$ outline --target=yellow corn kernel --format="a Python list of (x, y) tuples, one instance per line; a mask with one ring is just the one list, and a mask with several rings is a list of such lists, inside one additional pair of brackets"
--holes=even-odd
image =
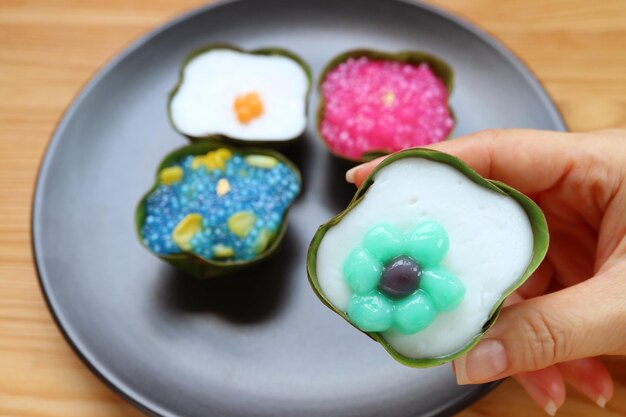
[(240, 211), (233, 214), (228, 218), (227, 223), (228, 229), (234, 234), (241, 238), (247, 236), (254, 226), (256, 220), (256, 216), (252, 212), (248, 211)]
[(259, 233), (259, 234), (256, 240), (254, 248), (256, 253), (261, 254), (267, 247), (273, 235), (271, 231), (267, 229), (262, 229)]
[(220, 178), (222, 179), (219, 179), (216, 185), (216, 193), (219, 197), (223, 196), (229, 192), (231, 188), (230, 184), (228, 180), (224, 178)]
[(183, 169), (177, 166), (173, 166), (164, 169), (159, 172), (159, 178), (160, 182), (166, 185), (171, 185), (181, 180), (183, 176)]
[(217, 169), (224, 170), (226, 163), (232, 155), (231, 151), (225, 148), (220, 148), (207, 154), (207, 166), (213, 169)]
[(279, 161), (275, 158), (267, 155), (263, 155), (253, 154), (254, 155), (249, 155), (245, 157), (245, 161), (248, 165), (256, 167), (265, 169), (269, 169), (277, 165)]
[(220, 148), (216, 150), (208, 152), (207, 154), (194, 157), (191, 164), (192, 169), (197, 169), (203, 166), (209, 171), (218, 169), (223, 171), (225, 168), (226, 162), (230, 159), (232, 155), (231, 151), (225, 148)]
[(217, 244), (213, 246), (213, 253), (214, 257), (219, 258), (228, 258), (234, 256), (234, 252), (233, 248), (222, 244)]
[(225, 148), (220, 148), (214, 151), (214, 152), (216, 156), (225, 161), (226, 161), (231, 158), (232, 154), (232, 153), (229, 149)]
[(194, 235), (201, 229), (202, 221), (202, 216), (197, 213), (191, 213), (186, 216), (177, 224), (172, 233), (172, 239), (176, 245), (177, 245), (183, 250), (187, 251), (191, 249), (190, 243)]
[(193, 158), (191, 164), (191, 168), (195, 170), (199, 169), (200, 167), (205, 165), (206, 156), (204, 155), (200, 155)]
[(389, 91), (385, 93), (385, 94), (383, 97), (383, 104), (387, 107), (391, 106), (395, 100), (395, 96), (393, 92)]
[(208, 171), (219, 169), (223, 169), (224, 164), (219, 162), (213, 153), (210, 153), (206, 155), (206, 157), (204, 163)]

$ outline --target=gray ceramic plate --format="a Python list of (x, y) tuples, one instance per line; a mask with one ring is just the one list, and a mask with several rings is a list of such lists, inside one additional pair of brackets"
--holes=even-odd
[(166, 116), (166, 95), (176, 82), (179, 63), (188, 51), (209, 42), (228, 42), (247, 48), (278, 45), (294, 50), (309, 62), (316, 74), (331, 57), (347, 49), (366, 47), (388, 50), (417, 49), (433, 52), (452, 64), (457, 76), (452, 101), (458, 120), (455, 136), (484, 128), (527, 127), (564, 130), (564, 126), (553, 103), (530, 72), (497, 42), (463, 21), (428, 6), (400, 1), (362, 0), (242, 0), (202, 8), (166, 24), (130, 46), (92, 79), (68, 110), (54, 134), (41, 170), (33, 208), (33, 242), (41, 283), (54, 316), (72, 346), (94, 372), (118, 392), (144, 410), (158, 416), (424, 416), (452, 414), (486, 392), (489, 386), (456, 386), (449, 366), (420, 370), (406, 368), (394, 362), (381, 348), (322, 305), (310, 289), (305, 274), (305, 250), (317, 226), (344, 208), (354, 190), (343, 182), (344, 166), (329, 156), (310, 128), (304, 141), (286, 152), (299, 164), (304, 176), (304, 191), (292, 211), (285, 243), (278, 255), (263, 268), (205, 283), (186, 279), (143, 249), (134, 237), (133, 216), (136, 202), (151, 184), (158, 161), (169, 151), (186, 143), (169, 125)]

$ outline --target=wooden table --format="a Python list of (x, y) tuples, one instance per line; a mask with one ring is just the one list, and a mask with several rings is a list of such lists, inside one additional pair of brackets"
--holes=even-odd
[[(61, 336), (46, 307), (37, 282), (30, 247), (30, 206), (37, 168), (55, 124), (74, 96), (95, 70), (137, 36), (183, 11), (202, 3), (198, 0), (1, 0), (0, 6), (0, 416), (128, 417), (142, 415), (114, 394), (89, 372), (73, 353)], [(436, 0), (441, 5), (475, 22), (499, 38), (522, 58), (539, 76), (557, 102), (572, 130), (585, 130), (626, 125), (626, 0), (523, 0), (506, 2), (495, 0)], [(544, 416), (543, 412), (531, 402), (514, 382), (508, 381), (459, 416)], [(559, 416), (626, 416), (626, 360), (611, 357), (607, 361), (616, 380), (615, 396), (604, 411), (571, 390)]]

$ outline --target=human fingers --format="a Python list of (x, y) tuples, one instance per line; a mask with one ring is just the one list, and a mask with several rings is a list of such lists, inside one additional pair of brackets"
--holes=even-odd
[(505, 299), (503, 305), (506, 307), (516, 304), (529, 298), (540, 296), (546, 292), (551, 282), (554, 271), (550, 263), (545, 260), (525, 283), (513, 293)]
[[(550, 244), (546, 257), (555, 270), (554, 278), (565, 287), (573, 286), (594, 276), (594, 260), (597, 248), (598, 234), (589, 224), (579, 218), (568, 223), (557, 214), (553, 204), (544, 203), (541, 207), (546, 217), (550, 234)], [(562, 203), (561, 214), (569, 209)]]
[(564, 380), (556, 366), (551, 366), (543, 369), (514, 375), (513, 377), (523, 388), (527, 392), (534, 402), (540, 406), (548, 415), (554, 416), (559, 408), (563, 405), (566, 397), (566, 390)]
[(503, 309), (499, 318), (483, 340), (466, 355), (455, 361), (457, 381), (462, 384), (488, 382), (511, 375), (545, 368), (556, 363), (605, 354), (626, 354), (626, 304), (622, 295), (626, 290), (626, 282), (622, 277), (626, 267), (560, 291), (520, 302)]
[(554, 269), (552, 265), (548, 260), (544, 260), (537, 269), (517, 291), (525, 299), (536, 297), (545, 294), (550, 283), (554, 275)]
[(348, 183), (354, 183), (358, 188), (377, 165), (378, 166), (387, 156), (383, 156), (356, 166), (346, 171), (345, 178)]
[[(533, 193), (542, 191), (551, 187), (559, 181), (577, 161), (570, 142), (577, 134), (560, 132), (517, 129), (487, 130), (456, 139), (427, 146), (429, 148), (456, 156), (469, 165), (482, 176), (504, 182), (524, 193)], [(385, 158), (382, 157), (351, 169), (346, 174), (346, 179), (359, 186), (369, 174)]]
[(600, 407), (604, 408), (606, 404), (613, 397), (613, 381), (611, 376), (605, 366), (596, 358), (584, 358), (576, 360), (564, 362), (557, 365), (567, 383), (596, 403)]
[(600, 407), (604, 408), (606, 404), (613, 397), (613, 381), (606, 367), (596, 358), (586, 358), (565, 362), (539, 370), (512, 376), (524, 389), (534, 401), (550, 415), (554, 415), (557, 410), (562, 406), (566, 396), (564, 381), (589, 398)]

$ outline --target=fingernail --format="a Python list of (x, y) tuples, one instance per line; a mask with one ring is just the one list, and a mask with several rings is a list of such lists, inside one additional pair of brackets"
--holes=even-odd
[(555, 415), (558, 409), (557, 401), (562, 402), (559, 397), (564, 399), (563, 393), (559, 394), (560, 389), (558, 383), (553, 383), (548, 386), (541, 386), (544, 384), (538, 384), (535, 378), (530, 377), (533, 372), (526, 374), (518, 374), (516, 378), (526, 391), (534, 402), (542, 408), (545, 412), (551, 416)]
[(506, 370), (508, 362), (504, 347), (500, 341), (496, 340), (485, 340), (472, 349), (467, 355), (455, 361), (455, 365), (457, 380), (458, 384), (463, 384), (485, 382), (493, 379)]
[(355, 177), (356, 172), (358, 167), (353, 167), (346, 172), (345, 177), (346, 181), (349, 183), (354, 183)]
[(605, 408), (607, 402), (606, 398), (602, 395), (601, 395), (597, 398), (596, 403), (597, 405), (602, 408)]
[(549, 400), (544, 407), (544, 410), (547, 414), (554, 417), (558, 409), (554, 401), (550, 400)]

